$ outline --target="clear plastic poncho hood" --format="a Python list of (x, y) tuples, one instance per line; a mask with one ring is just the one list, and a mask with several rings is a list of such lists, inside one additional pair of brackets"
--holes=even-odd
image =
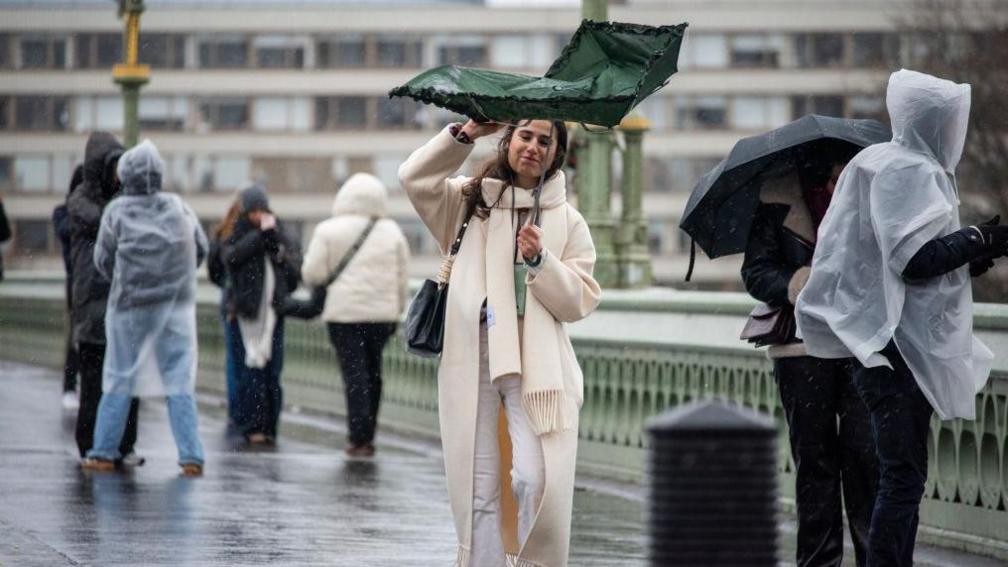
[(109, 204), (103, 214), (94, 252), (94, 262), (98, 272), (112, 283), (105, 317), (107, 342), (103, 383), (103, 391), (137, 395), (169, 395), (192, 392), (195, 384), (196, 323), (195, 312), (196, 270), (206, 253), (207, 240), (195, 214), (178, 195), (160, 192), (164, 165), (154, 144), (146, 140), (122, 155), (116, 168), (124, 191)]
[(893, 141), (867, 147), (846, 166), (840, 178), (829, 209), (820, 226), (811, 275), (796, 304), (797, 324), (810, 355), (826, 358), (856, 357), (865, 367), (892, 366), (879, 352), (893, 339), (921, 389), (941, 419), (975, 417), (975, 395), (987, 381), (994, 356), (972, 333), (973, 302), (967, 265), (940, 277), (909, 283), (900, 275), (909, 261), (926, 242), (960, 229), (955, 169), (964, 149), (970, 103), (970, 87), (903, 69), (890, 76), (886, 99), (893, 127)]

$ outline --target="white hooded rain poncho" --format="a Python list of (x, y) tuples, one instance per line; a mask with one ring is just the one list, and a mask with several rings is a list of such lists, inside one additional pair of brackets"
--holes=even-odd
[(161, 192), (163, 163), (154, 144), (146, 140), (121, 156), (117, 169), (123, 192), (108, 205), (103, 214), (94, 252), (94, 262), (100, 274), (112, 282), (105, 319), (107, 343), (103, 377), (103, 391), (136, 396), (193, 394), (195, 385), (197, 343), (195, 309), (196, 269), (206, 254), (207, 239), (193, 211), (176, 195)]
[(892, 366), (879, 352), (893, 339), (923, 393), (941, 419), (975, 418), (975, 396), (989, 377), (993, 355), (972, 333), (972, 296), (968, 265), (933, 279), (909, 282), (901, 275), (908, 262), (926, 242), (959, 230), (958, 193), (954, 171), (964, 149), (970, 105), (970, 87), (912, 71), (902, 70), (891, 74), (886, 98), (893, 129), (893, 141), (867, 147), (846, 166), (840, 178), (829, 209), (820, 226), (811, 275), (796, 304), (797, 323), (809, 354), (825, 358), (856, 357), (865, 367)]

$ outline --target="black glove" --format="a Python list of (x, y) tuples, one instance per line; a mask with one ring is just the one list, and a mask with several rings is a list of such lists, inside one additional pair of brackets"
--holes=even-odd
[(1008, 255), (1008, 225), (1000, 225), (1000, 215), (997, 215), (988, 221), (974, 226), (982, 235), (984, 245), (988, 248), (992, 258)]
[(994, 258), (986, 257), (970, 262), (969, 272), (971, 277), (975, 278), (981, 276), (994, 266)]
[(277, 228), (273, 227), (262, 231), (263, 244), (266, 250), (272, 255), (276, 255), (279, 251), (279, 240)]
[(1003, 242), (1005, 237), (1005, 230), (1008, 226), (999, 226), (1000, 214), (987, 221), (979, 224), (975, 226), (976, 230), (980, 232), (981, 237), (985, 246), (989, 246), (995, 248), (985, 255), (970, 262), (970, 268), (969, 270), (971, 277), (978, 277), (984, 274), (994, 266), (994, 259), (1005, 254), (1003, 243), (1001, 249), (1003, 251), (999, 253), (997, 247), (998, 237)]

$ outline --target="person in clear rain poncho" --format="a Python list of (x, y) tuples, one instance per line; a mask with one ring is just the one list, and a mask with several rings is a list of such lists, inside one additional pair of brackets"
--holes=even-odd
[(904, 69), (890, 76), (886, 99), (893, 130), (893, 141), (868, 147), (851, 161), (841, 175), (833, 201), (819, 229), (819, 243), (814, 254), (811, 275), (796, 304), (797, 323), (809, 354), (826, 358), (856, 357), (855, 386), (870, 411), (872, 431), (880, 466), (880, 478), (869, 534), (868, 565), (911, 565), (920, 503), (927, 475), (926, 442), (932, 410), (942, 419), (975, 418), (975, 396), (988, 379), (994, 355), (974, 336), (970, 276), (980, 275), (1008, 252), (1008, 226), (999, 225), (999, 217), (980, 225), (961, 228), (958, 209), (959, 194), (954, 170), (963, 154), (970, 106), (970, 87)]
[(193, 211), (176, 195), (161, 192), (163, 163), (154, 144), (146, 140), (121, 156), (117, 170), (124, 194), (110, 203), (103, 215), (94, 254), (94, 263), (100, 274), (112, 282), (105, 319), (107, 346), (103, 376), (103, 394), (99, 407), (94, 446), (83, 463), (86, 469), (107, 470), (118, 455), (118, 443), (124, 427), (131, 396), (165, 395), (183, 475), (202, 474), (203, 449), (197, 433), (197, 412), (194, 397), (197, 343), (195, 309), (196, 269), (206, 255), (207, 239)]

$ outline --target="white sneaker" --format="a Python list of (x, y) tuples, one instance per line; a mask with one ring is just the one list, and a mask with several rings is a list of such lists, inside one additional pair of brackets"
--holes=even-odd
[(65, 391), (62, 397), (61, 403), (63, 410), (71, 411), (79, 409), (79, 401), (76, 391)]
[(131, 468), (136, 467), (143, 466), (145, 462), (145, 458), (139, 455), (135, 452), (131, 452), (119, 459), (119, 463), (124, 467), (129, 467)]

